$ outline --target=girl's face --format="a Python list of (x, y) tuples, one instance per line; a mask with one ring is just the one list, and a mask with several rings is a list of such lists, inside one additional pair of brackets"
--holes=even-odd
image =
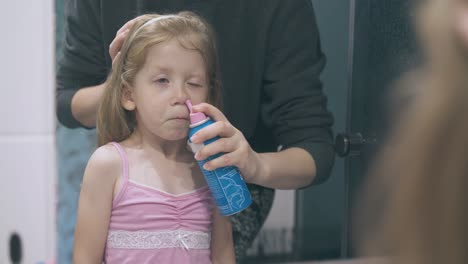
[(207, 75), (203, 58), (199, 52), (183, 48), (176, 39), (173, 39), (153, 46), (148, 49), (145, 64), (135, 76), (133, 87), (127, 87), (122, 100), (123, 107), (129, 110), (134, 110), (137, 118), (137, 129), (154, 135), (164, 140), (177, 140), (184, 139), (188, 136), (189, 116), (189, 111), (185, 104), (186, 99), (190, 99), (194, 105), (206, 101), (208, 94), (208, 84)]

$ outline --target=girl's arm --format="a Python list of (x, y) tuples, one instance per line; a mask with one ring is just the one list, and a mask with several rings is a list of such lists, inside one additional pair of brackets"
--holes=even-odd
[(220, 264), (218, 263), (226, 264), (234, 264), (236, 263), (234, 251), (234, 246), (232, 234), (232, 228), (230, 218), (225, 216), (220, 215), (219, 210), (215, 207), (213, 214), (213, 224), (211, 244), (211, 254), (212, 264)]
[(96, 150), (88, 162), (84, 175), (80, 194), (75, 234), (73, 260), (74, 264), (94, 264), (92, 263), (101, 264), (103, 260), (103, 256), (107, 239), (108, 227), (111, 214), (114, 187), (116, 179), (120, 175), (119, 170), (121, 166), (118, 154), (111, 146), (105, 146)]

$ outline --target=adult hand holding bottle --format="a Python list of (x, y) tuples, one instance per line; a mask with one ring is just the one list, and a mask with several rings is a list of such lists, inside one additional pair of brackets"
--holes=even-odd
[(193, 105), (193, 112), (201, 112), (213, 119), (215, 123), (200, 130), (191, 137), (191, 141), (196, 144), (200, 144), (219, 135), (220, 139), (200, 149), (194, 157), (198, 160), (203, 160), (213, 155), (220, 153), (225, 154), (206, 163), (204, 168), (208, 170), (213, 170), (221, 167), (234, 166), (238, 168), (243, 176), (246, 182), (278, 189), (288, 189), (299, 188), (310, 184), (316, 172), (315, 162), (308, 152), (300, 148), (294, 147), (277, 152), (258, 153), (254, 151), (240, 130), (233, 126), (219, 109), (207, 103), (202, 103), (197, 105)]

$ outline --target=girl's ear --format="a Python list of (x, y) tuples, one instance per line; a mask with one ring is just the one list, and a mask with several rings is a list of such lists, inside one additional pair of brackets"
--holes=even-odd
[(133, 88), (128, 85), (129, 84), (124, 83), (123, 86), (123, 91), (122, 95), (121, 102), (123, 108), (129, 111), (131, 111), (135, 110), (136, 106), (136, 105), (133, 99)]

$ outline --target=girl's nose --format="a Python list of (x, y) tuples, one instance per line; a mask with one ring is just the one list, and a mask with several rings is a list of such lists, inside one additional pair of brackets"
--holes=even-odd
[(185, 84), (179, 84), (181, 85), (177, 85), (177, 86), (174, 90), (174, 95), (172, 101), (173, 104), (181, 104), (185, 105), (185, 101), (190, 98), (189, 97), (189, 96), (186, 89)]

